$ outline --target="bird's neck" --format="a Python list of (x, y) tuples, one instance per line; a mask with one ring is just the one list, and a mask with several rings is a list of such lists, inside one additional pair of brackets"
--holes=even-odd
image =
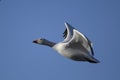
[(56, 43), (46, 40), (46, 42), (42, 45), (50, 46), (48, 47), (53, 47)]

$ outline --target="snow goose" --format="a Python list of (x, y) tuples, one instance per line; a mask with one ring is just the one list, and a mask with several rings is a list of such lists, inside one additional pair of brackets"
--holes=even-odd
[(73, 60), (78, 61), (86, 61), (92, 63), (99, 63), (99, 60), (96, 59), (92, 56), (94, 56), (94, 52), (93, 50), (91, 41), (84, 35), (80, 32), (78, 31), (69, 24), (67, 23), (65, 23), (66, 29), (63, 34), (64, 39), (65, 38), (62, 42), (56, 43), (49, 41), (43, 38), (38, 39), (33, 41), (33, 43), (39, 44), (42, 45), (46, 45), (53, 48), (55, 50), (60, 54), (61, 54), (61, 55)]

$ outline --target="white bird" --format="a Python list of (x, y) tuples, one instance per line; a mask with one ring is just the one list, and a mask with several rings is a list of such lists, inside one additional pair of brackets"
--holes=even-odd
[(52, 42), (47, 40), (43, 38), (38, 39), (33, 41), (33, 43), (36, 43), (42, 45), (46, 45), (53, 48), (55, 50), (60, 54), (63, 56), (76, 61), (87, 61), (91, 63), (99, 63), (99, 60), (96, 59), (92, 56), (94, 56), (94, 52), (93, 50), (91, 41), (84, 35), (80, 32), (78, 31), (69, 24), (67, 23), (65, 23), (66, 29), (63, 34), (64, 39), (65, 37), (64, 41), (57, 43)]

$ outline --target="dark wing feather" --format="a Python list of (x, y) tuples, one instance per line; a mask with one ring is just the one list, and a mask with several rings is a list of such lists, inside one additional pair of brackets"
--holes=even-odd
[[(63, 38), (67, 41), (70, 37), (71, 36), (73, 35), (73, 31), (74, 27), (73, 27), (69, 24), (66, 22), (65, 24), (66, 28), (63, 34)], [(68, 39), (65, 39), (66, 38)]]
[(90, 46), (91, 53), (94, 57), (94, 50), (93, 50), (91, 41), (85, 36), (88, 41), (89, 46)]
[(66, 28), (63, 34), (63, 35), (64, 40), (67, 36), (67, 30)]

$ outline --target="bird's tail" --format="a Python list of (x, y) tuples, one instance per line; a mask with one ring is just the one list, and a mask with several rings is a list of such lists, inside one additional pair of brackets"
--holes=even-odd
[(100, 63), (100, 61), (93, 57), (89, 57), (88, 59), (87, 57), (87, 61), (91, 63)]

